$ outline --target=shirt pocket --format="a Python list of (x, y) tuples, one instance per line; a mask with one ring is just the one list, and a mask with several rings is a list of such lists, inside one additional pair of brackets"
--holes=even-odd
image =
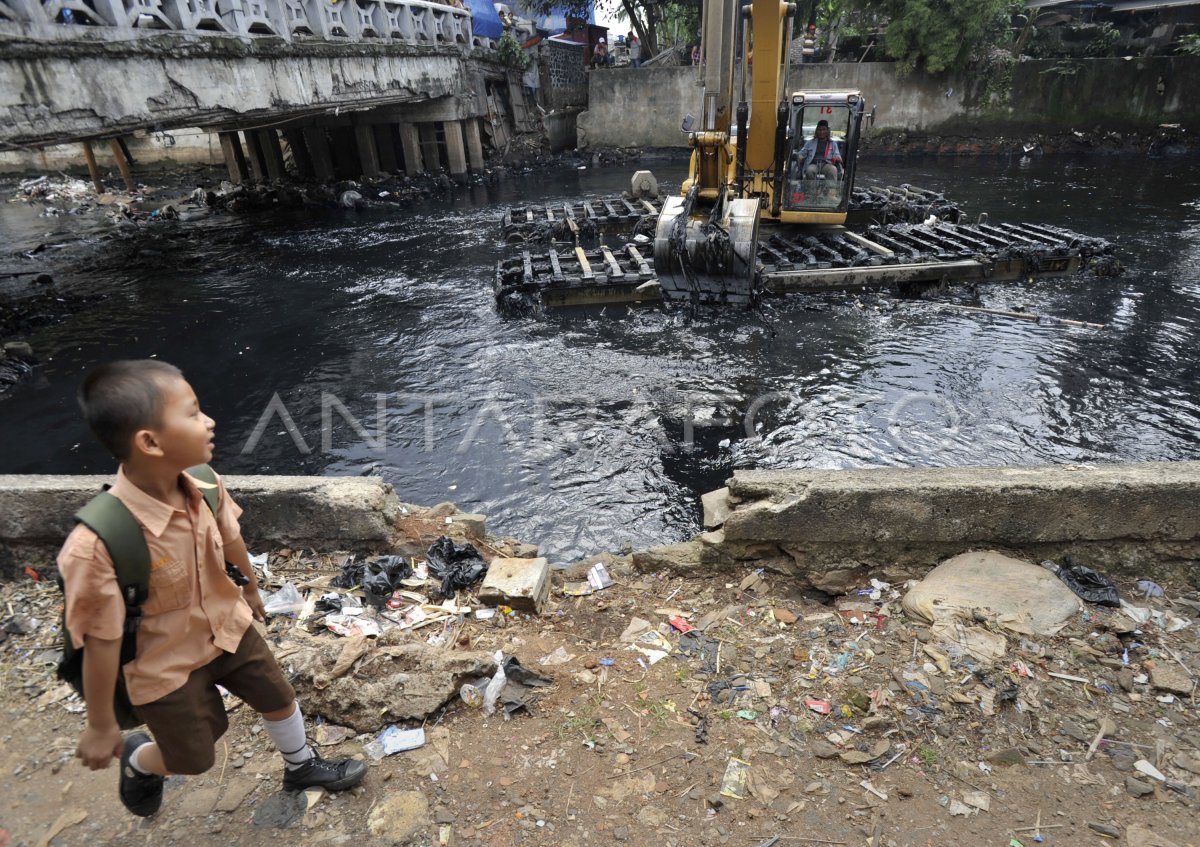
[(151, 570), (148, 599), (143, 607), (144, 614), (151, 615), (177, 610), (185, 607), (191, 602), (192, 588), (192, 579), (191, 570), (183, 560), (173, 560)]

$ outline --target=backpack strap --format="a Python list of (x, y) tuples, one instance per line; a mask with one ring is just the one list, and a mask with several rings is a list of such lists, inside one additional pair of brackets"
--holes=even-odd
[(207, 463), (187, 468), (184, 472), (201, 483), (198, 487), (214, 517), (218, 514), (219, 489), (215, 472)]
[(106, 491), (97, 495), (75, 514), (75, 520), (89, 527), (104, 543), (113, 562), (122, 596), (127, 607), (140, 607), (148, 595), (150, 567), (150, 553), (141, 527), (125, 505), (115, 496)]

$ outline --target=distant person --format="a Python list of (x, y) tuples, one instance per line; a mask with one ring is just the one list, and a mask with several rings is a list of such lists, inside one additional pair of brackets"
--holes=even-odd
[(701, 63), (701, 53), (700, 44), (698, 43), (692, 47), (691, 56), (691, 64), (698, 67)]
[(593, 48), (591, 64), (591, 68), (603, 67), (612, 64), (612, 58), (609, 53), (605, 38), (601, 37)]
[(639, 68), (641, 64), (641, 50), (640, 43), (635, 35), (631, 33), (627, 36), (627, 43), (629, 46), (630, 63), (633, 68)]
[[(215, 744), (229, 727), (221, 687), (236, 695), (262, 718), (262, 726), (284, 759), (282, 786), (287, 793), (318, 787), (333, 791), (355, 787), (366, 776), (367, 763), (351, 759), (325, 760), (307, 742), (305, 724), (294, 691), (253, 621), (265, 619), (264, 604), (238, 523), (242, 511), (207, 465), (213, 454), (214, 421), (202, 412), (193, 390), (178, 369), (159, 360), (119, 361), (99, 366), (84, 378), (78, 397), (84, 419), (98, 439), (120, 463), (110, 494), (137, 533), (131, 540), (111, 521), (88, 517), (99, 529), (80, 522), (68, 537), (56, 561), (64, 584), (67, 629), (74, 644), (83, 648), (83, 685), (88, 714), (75, 755), (90, 770), (104, 769), (119, 758), (119, 797), (130, 813), (147, 818), (160, 808), (167, 774), (202, 774), (215, 764)], [(149, 594), (135, 610), (137, 618), (135, 658), (122, 664), (122, 647), (128, 612), (111, 554), (101, 532), (117, 546), (142, 543), (149, 561)], [(131, 700), (152, 735), (136, 731), (123, 738), (115, 712), (113, 691), (121, 675)]]
[(798, 154), (803, 163), (804, 175), (805, 179), (814, 179), (822, 176), (828, 180), (836, 180), (840, 178), (840, 168), (842, 161), (838, 142), (830, 137), (830, 128), (827, 120), (821, 119), (817, 124), (814, 137), (808, 140), (801, 148)]

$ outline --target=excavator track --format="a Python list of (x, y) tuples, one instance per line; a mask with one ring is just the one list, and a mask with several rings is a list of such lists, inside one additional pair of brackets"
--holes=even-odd
[[(841, 227), (801, 236), (789, 228), (765, 229), (759, 239), (756, 266), (759, 293), (776, 293), (921, 287), (957, 282), (1001, 281), (1041, 276), (1068, 275), (1087, 269), (1099, 276), (1119, 274), (1121, 269), (1108, 242), (1052, 226), (1031, 224), (968, 224), (933, 221), (926, 223), (891, 223), (870, 227), (861, 233)], [(523, 310), (545, 307), (657, 301), (663, 297), (652, 265), (651, 246), (646, 240), (590, 249), (534, 246), (498, 263), (493, 287), (501, 308)], [(724, 302), (724, 292), (717, 286), (707, 292), (702, 281), (686, 298), (698, 302)]]
[[(632, 237), (639, 233), (653, 236), (663, 205), (662, 198), (631, 199), (624, 196), (612, 196), (598, 199), (552, 204), (519, 206), (506, 211), (501, 222), (502, 235), (507, 243), (548, 243), (554, 241), (574, 243), (579, 239), (619, 233)], [(865, 186), (854, 189), (847, 214), (847, 226), (865, 226), (873, 223), (922, 222), (932, 215), (955, 224), (963, 218), (963, 212), (941, 193), (906, 184), (898, 186)]]

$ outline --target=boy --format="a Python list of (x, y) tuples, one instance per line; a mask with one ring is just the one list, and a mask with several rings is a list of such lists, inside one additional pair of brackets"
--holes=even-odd
[[(358, 760), (323, 760), (309, 747), (295, 694), (251, 620), (265, 620), (263, 605), (237, 519), (241, 513), (218, 478), (219, 498), (216, 516), (202, 499), (201, 483), (182, 471), (212, 460), (214, 421), (202, 413), (194, 393), (177, 368), (155, 360), (114, 362), (97, 368), (85, 378), (77, 398), (90, 429), (121, 463), (111, 493), (122, 501), (142, 528), (151, 558), (150, 586), (137, 636), (137, 658), (121, 667), (119, 661), (125, 610), (109, 551), (93, 531), (80, 524), (68, 537), (57, 561), (65, 586), (68, 630), (75, 646), (85, 645), (83, 674), (88, 718), (75, 755), (91, 770), (106, 768), (114, 757), (120, 760), (119, 794), (132, 814), (149, 817), (160, 808), (166, 774), (200, 774), (214, 765), (215, 743), (229, 726), (217, 684), (236, 694), (262, 715), (264, 727), (285, 760), (283, 788), (292, 792), (315, 786), (338, 791), (360, 783), (368, 767)], [(131, 700), (155, 738), (136, 731), (123, 740), (111, 707), (118, 673), (123, 672)], [(240, 589), (225, 571), (226, 560), (235, 565), (250, 582)]]

